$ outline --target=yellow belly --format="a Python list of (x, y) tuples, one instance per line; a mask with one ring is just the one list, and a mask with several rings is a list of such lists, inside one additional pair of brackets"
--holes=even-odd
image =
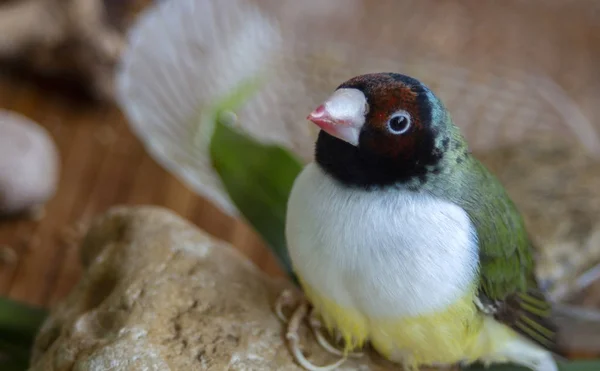
[(322, 318), (324, 323), (330, 331), (336, 330), (343, 336), (347, 351), (360, 347), (368, 340), (381, 355), (391, 360), (404, 363), (406, 366), (414, 368), (420, 365), (449, 364), (460, 362), (470, 363), (479, 360), (489, 358), (499, 346), (518, 335), (513, 331), (479, 312), (473, 302), (475, 291), (471, 290), (460, 299), (442, 311), (408, 318), (368, 318), (357, 310), (349, 308), (344, 308), (318, 294), (314, 289), (302, 283), (306, 295)]

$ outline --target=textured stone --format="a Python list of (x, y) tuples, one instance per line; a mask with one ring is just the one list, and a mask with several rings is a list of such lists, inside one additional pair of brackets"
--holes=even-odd
[[(36, 339), (32, 359), (32, 370), (91, 370), (302, 370), (294, 362), (284, 342), (285, 327), (272, 311), (275, 299), (289, 283), (269, 278), (232, 247), (211, 237), (167, 210), (151, 207), (114, 208), (93, 223), (82, 245), (82, 256), (86, 271), (82, 279), (65, 300), (55, 307)], [(320, 365), (332, 362), (336, 359), (319, 348), (304, 324), (301, 331), (305, 352), (311, 361)], [(379, 358), (366, 356), (358, 360), (350, 359), (338, 370), (395, 370)]]

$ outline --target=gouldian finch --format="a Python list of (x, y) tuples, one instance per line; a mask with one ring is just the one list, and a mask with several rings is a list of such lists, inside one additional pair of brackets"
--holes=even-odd
[(295, 180), (288, 203), (285, 232), (292, 264), (306, 297), (326, 326), (341, 335), (347, 353), (368, 342), (384, 357), (412, 369), (425, 365), (469, 364), (478, 361), (486, 364), (512, 362), (537, 371), (558, 371), (554, 355), (557, 331), (550, 318), (551, 306), (536, 281), (531, 243), (521, 215), (501, 184), (474, 156), (444, 105), (428, 87), (416, 79), (398, 73), (375, 73), (355, 77), (341, 84), (326, 101), (309, 114), (308, 119), (320, 127), (314, 161), (306, 166)]

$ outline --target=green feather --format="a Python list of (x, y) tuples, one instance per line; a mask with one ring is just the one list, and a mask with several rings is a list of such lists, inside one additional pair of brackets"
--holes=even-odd
[(437, 107), (434, 121), (439, 133), (437, 145), (447, 138), (450, 142), (443, 160), (443, 171), (437, 175), (432, 174), (423, 186), (423, 190), (457, 205), (466, 211), (475, 227), (479, 248), (479, 295), (497, 304), (499, 312), (496, 318), (543, 345), (548, 346), (548, 342), (554, 338), (554, 333), (548, 318), (550, 314), (549, 306), (541, 294), (534, 274), (534, 265), (532, 244), (527, 233), (522, 216), (497, 178), (480, 162), (471, 154), (464, 139), (440, 101), (434, 98), (433, 102)]

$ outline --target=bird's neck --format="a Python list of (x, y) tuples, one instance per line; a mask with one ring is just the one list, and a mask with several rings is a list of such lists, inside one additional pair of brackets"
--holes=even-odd
[(415, 161), (404, 161), (400, 159), (393, 159), (362, 151), (358, 148), (321, 131), (316, 144), (315, 161), (325, 172), (342, 184), (349, 187), (370, 190), (389, 188), (404, 188), (417, 191), (430, 186), (435, 186), (436, 182), (445, 180), (446, 176), (470, 154), (460, 134), (448, 136), (450, 148), (443, 149), (438, 147), (440, 143), (435, 143), (431, 149), (431, 153), (443, 151), (444, 156), (425, 156)]

